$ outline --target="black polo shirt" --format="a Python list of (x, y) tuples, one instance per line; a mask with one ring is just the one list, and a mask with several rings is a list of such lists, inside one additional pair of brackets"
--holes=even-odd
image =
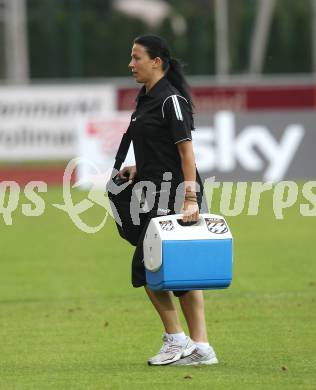
[[(169, 81), (166, 77), (162, 77), (147, 93), (143, 85), (136, 99), (136, 110), (133, 112), (128, 130), (133, 143), (138, 179), (151, 181), (158, 185), (162, 182), (164, 172), (171, 172), (173, 188), (184, 181), (180, 157), (176, 143), (186, 140), (192, 140), (191, 132), (194, 128), (192, 111), (187, 101)], [(198, 183), (202, 184), (196, 171)]]

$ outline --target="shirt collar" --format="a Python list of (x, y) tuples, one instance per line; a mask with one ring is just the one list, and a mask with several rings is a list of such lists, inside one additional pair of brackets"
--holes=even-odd
[(154, 98), (160, 95), (161, 93), (169, 83), (168, 79), (164, 76), (150, 89), (148, 93), (146, 93), (146, 91), (145, 86), (142, 87), (139, 92), (136, 98), (136, 102), (137, 100), (138, 102), (139, 98), (146, 96), (153, 98)]

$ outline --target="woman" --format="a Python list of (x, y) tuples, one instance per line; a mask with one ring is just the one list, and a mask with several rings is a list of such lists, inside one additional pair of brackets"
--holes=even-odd
[[(155, 197), (155, 203), (150, 212), (140, 215), (141, 232), (132, 262), (132, 282), (134, 287), (144, 286), (149, 298), (162, 320), (165, 330), (162, 347), (158, 354), (148, 360), (148, 365), (183, 365), (212, 364), (217, 363), (215, 352), (208, 342), (204, 310), (204, 301), (202, 291), (191, 291), (173, 292), (178, 298), (189, 329), (190, 338), (183, 332), (172, 296), (172, 291), (152, 291), (146, 285), (145, 273), (143, 261), (143, 238), (150, 219), (157, 216), (176, 213), (177, 195), (178, 184), (184, 183), (181, 209), (184, 223), (198, 221), (202, 200), (202, 183), (196, 169), (191, 134), (193, 128), (192, 103), (188, 86), (184, 78), (180, 63), (170, 56), (170, 51), (165, 41), (158, 36), (146, 35), (134, 39), (129, 66), (136, 81), (143, 85), (136, 99), (137, 103), (136, 110), (132, 115), (128, 130), (133, 142), (136, 165), (125, 167), (118, 173), (122, 179), (128, 177), (132, 182), (137, 177), (137, 181), (150, 181), (156, 185), (156, 191), (152, 191)], [(161, 182), (170, 182), (170, 195), (167, 202), (161, 202), (164, 192)], [(165, 207), (159, 207), (164, 203)]]

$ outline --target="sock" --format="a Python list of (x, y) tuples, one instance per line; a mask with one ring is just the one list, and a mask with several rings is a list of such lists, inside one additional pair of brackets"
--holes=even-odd
[(166, 335), (172, 337), (175, 341), (180, 342), (185, 340), (186, 336), (184, 332), (182, 331), (183, 332), (172, 334), (166, 333)]
[(194, 342), (196, 346), (200, 349), (205, 352), (211, 350), (211, 347), (209, 343), (207, 342)]

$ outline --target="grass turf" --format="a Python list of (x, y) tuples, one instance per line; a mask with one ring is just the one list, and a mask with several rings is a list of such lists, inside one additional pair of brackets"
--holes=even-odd
[[(316, 217), (300, 217), (298, 203), (286, 211), (284, 220), (275, 220), (272, 210), (270, 193), (266, 193), (262, 200), (259, 214), (256, 218), (245, 215), (227, 218), (234, 236), (234, 280), (229, 290), (205, 292), (206, 310), (210, 340), (217, 352), (220, 364), (209, 367), (148, 367), (145, 360), (160, 348), (162, 328), (158, 318), (142, 289), (133, 289), (130, 284), (130, 260), (133, 248), (118, 238), (113, 221), (109, 220), (100, 232), (90, 235), (77, 229), (66, 214), (50, 205), (61, 202), (61, 188), (50, 187), (48, 193), (43, 195), (46, 204), (45, 213), (39, 217), (25, 217), (20, 211), (25, 199), (20, 198), (19, 207), (12, 215), (14, 224), (7, 227), (1, 219), (0, 325), (1, 350), (0, 367), (0, 389), (187, 389), (314, 389), (316, 357), (316, 278), (315, 245)], [(84, 217), (87, 221), (97, 224), (102, 220), (104, 212), (100, 206), (93, 206)], [(218, 196), (213, 205), (213, 212), (218, 213)], [(83, 198), (84, 194), (75, 192), (76, 200)]]

